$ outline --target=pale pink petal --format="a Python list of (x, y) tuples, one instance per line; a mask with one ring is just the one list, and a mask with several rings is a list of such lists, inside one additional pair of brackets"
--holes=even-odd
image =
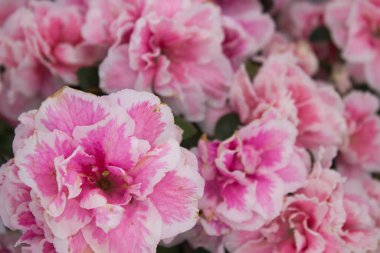
[(75, 200), (68, 200), (64, 212), (60, 216), (55, 218), (45, 214), (45, 218), (46, 222), (50, 228), (54, 235), (60, 238), (66, 238), (70, 236), (74, 235), (82, 229), (91, 222), (92, 218), (89, 211), (85, 209), (80, 208), (79, 203)]
[(149, 197), (161, 215), (163, 223), (163, 230), (162, 238), (169, 238), (175, 235), (188, 230), (195, 225), (198, 215), (197, 201), (203, 194), (204, 182), (203, 180), (195, 169), (198, 166), (194, 156), (186, 150), (182, 149), (185, 158), (177, 165), (178, 167), (176, 171), (168, 172), (162, 180), (155, 186), (154, 191)]
[(103, 119), (108, 113), (105, 111), (108, 110), (107, 106), (103, 103), (94, 95), (79, 91), (75, 91), (68, 88), (64, 88), (58, 92), (42, 104), (36, 116), (36, 127), (37, 129), (54, 131), (52, 130), (57, 129), (63, 131), (69, 134), (73, 132), (74, 128), (78, 126), (84, 126), (93, 124)]
[(139, 198), (143, 199), (154, 191), (155, 185), (162, 180), (167, 172), (174, 170), (179, 162), (180, 155), (181, 149), (178, 143), (171, 139), (166, 142), (166, 143), (159, 145), (141, 157), (139, 161), (133, 168), (129, 170), (129, 174), (134, 178), (134, 184), (140, 184), (140, 193)]
[[(168, 106), (160, 102), (160, 101), (157, 97), (150, 93), (144, 93), (131, 90), (126, 90), (114, 93), (107, 97), (106, 101), (110, 103), (116, 103), (124, 110), (125, 110), (135, 123), (134, 136), (148, 141), (152, 144), (158, 144), (169, 138), (176, 138), (178, 130), (174, 127), (174, 118)], [(154, 129), (150, 128), (155, 125)]]
[(134, 88), (137, 81), (137, 72), (131, 69), (129, 60), (128, 45), (120, 45), (109, 50), (107, 56), (101, 64), (99, 68), (100, 88), (106, 92), (109, 93), (121, 90), (127, 88)]
[(145, 253), (149, 253), (154, 252), (160, 239), (161, 229), (161, 219), (159, 213), (150, 202), (137, 202), (125, 208), (125, 211), (119, 226), (112, 230), (106, 234), (99, 228), (92, 224), (89, 225), (82, 230), (85, 239), (95, 253), (101, 253), (105, 252), (114, 253), (121, 253), (119, 252), (132, 253), (138, 252)]

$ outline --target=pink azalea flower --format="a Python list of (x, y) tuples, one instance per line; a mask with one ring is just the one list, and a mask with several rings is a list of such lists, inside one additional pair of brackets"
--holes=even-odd
[(6, 226), (11, 229), (23, 231), (21, 238), (17, 241), (13, 241), (12, 247), (22, 244), (27, 244), (28, 246), (23, 247), (23, 252), (41, 252), (46, 253), (55, 252), (53, 246), (49, 241), (52, 238), (51, 231), (43, 222), (43, 211), (37, 200), (35, 194), (30, 192), (32, 189), (25, 185), (20, 179), (18, 174), (19, 170), (12, 159), (2, 166), (0, 170), (0, 198), (5, 207), (0, 210), (0, 216)]
[(27, 9), (20, 8), (9, 16), (4, 22), (0, 30), (0, 63), (1, 67), (0, 74), (0, 114), (5, 118), (12, 123), (16, 122), (19, 115), (23, 112), (37, 107), (43, 99), (61, 87), (62, 81), (54, 77), (46, 67), (42, 65), (28, 48), (25, 42), (25, 36), (22, 27), (22, 21)]
[(339, 237), (339, 233), (346, 218), (346, 214), (343, 205), (343, 199), (344, 195), (343, 186), (343, 180), (337, 172), (327, 169), (323, 169), (317, 165), (314, 169), (307, 182), (297, 191), (291, 196), (286, 197), (284, 207), (279, 217), (269, 224), (257, 231), (247, 233), (238, 231), (228, 236), (226, 245), (231, 252), (236, 253), (261, 252), (276, 252), (283, 253), (287, 252), (306, 253), (336, 252), (344, 249), (344, 243)]
[(100, 67), (101, 88), (107, 92), (113, 92), (127, 87), (139, 90), (152, 90), (170, 104), (176, 113), (183, 113), (189, 120), (203, 121), (207, 107), (222, 108), (225, 104), (232, 74), (232, 69), (228, 60), (222, 53), (223, 32), (221, 22), (221, 16), (217, 8), (210, 4), (196, 4), (186, 0), (181, 0), (175, 6), (167, 3), (160, 3), (152, 7), (154, 11), (138, 20), (130, 39), (130, 43), (117, 45), (110, 50), (107, 57)]
[(275, 118), (275, 114), (267, 114), (264, 119), (256, 120), (239, 130), (230, 138), (224, 141), (210, 141), (203, 139), (199, 142), (197, 152), (200, 164), (200, 172), (206, 181), (205, 194), (200, 202), (201, 216), (200, 222), (208, 235), (215, 236), (222, 235), (234, 230), (255, 230), (276, 217), (281, 210), (284, 197), (287, 193), (295, 191), (304, 183), (308, 171), (303, 151), (295, 148), (294, 144), (296, 136), (296, 130), (290, 122)]
[(223, 16), (223, 26), (225, 37), (223, 44), (223, 50), (226, 56), (228, 56), (233, 64), (236, 68), (248, 58), (263, 48), (270, 40), (274, 32), (275, 24), (269, 15), (263, 13), (260, 3), (258, 1), (244, 0), (237, 1), (223, 0), (216, 0), (215, 3), (221, 7)]
[(361, 65), (364, 69), (364, 73), (366, 80), (371, 87), (377, 90), (380, 90), (380, 73), (377, 68), (380, 62), (380, 40), (379, 36), (380, 24), (380, 2), (368, 0), (360, 1), (352, 0), (354, 1), (334, 1), (327, 6), (325, 15), (326, 23), (331, 31), (334, 41), (342, 50), (342, 57), (350, 63)]
[(93, 0), (88, 2), (88, 9), (86, 13), (85, 23), (82, 28), (83, 36), (87, 42), (108, 46), (112, 45), (115, 43), (122, 42), (127, 43), (135, 25), (135, 23), (143, 14), (146, 11), (149, 1), (145, 0), (132, 1), (120, 0), (102, 1), (104, 0)]
[[(23, 236), (30, 247), (35, 247), (35, 241), (46, 242), (50, 252), (154, 252), (159, 240), (170, 238), (195, 226), (197, 218), (197, 201), (202, 196), (204, 182), (197, 171), (197, 162), (194, 155), (179, 146), (179, 130), (174, 124), (174, 119), (168, 106), (161, 104), (158, 98), (152, 94), (128, 90), (124, 90), (105, 97), (98, 97), (68, 88), (65, 88), (44, 102), (38, 110), (22, 115), (22, 125), (17, 128), (16, 135), (14, 166), (3, 169), (4, 173), (15, 173), (16, 182), (7, 177), (0, 185), (12, 189), (29, 189), (32, 199), (20, 199), (24, 212), (32, 213), (39, 232), (35, 235), (22, 228)], [(11, 210), (1, 215), (6, 225), (12, 227), (7, 214), (15, 213), (14, 218), (19, 219), (24, 216)], [(12, 202), (14, 197), (6, 195), (1, 197), (2, 201)]]
[(67, 82), (72, 83), (76, 83), (77, 79), (76, 72), (79, 68), (92, 65), (104, 57), (104, 49), (96, 45), (92, 45), (83, 41), (81, 33), (81, 28), (84, 22), (84, 18), (78, 5), (70, 5), (60, 2), (40, 1), (30, 2), (30, 8), (23, 18), (23, 25), (25, 30), (26, 40), (30, 49), (35, 55), (52, 73), (61, 77)]
[(347, 179), (344, 185), (345, 193), (344, 206), (347, 214), (347, 218), (343, 226), (341, 235), (346, 244), (350, 246), (353, 250), (353, 252), (378, 252), (380, 239), (380, 219), (379, 204), (380, 182), (372, 178), (368, 174), (363, 173), (359, 170), (344, 170), (346, 171), (341, 171)]
[(312, 32), (319, 26), (323, 25), (324, 17), (324, 11), (326, 4), (324, 3), (317, 3), (310, 1), (291, 1), (282, 11), (279, 22), (280, 27), (282, 31), (286, 32), (299, 39), (308, 39)]
[(14, 12), (19, 8), (27, 4), (27, 0), (2, 0), (0, 3), (0, 25), (2, 25), (7, 18)]
[(312, 75), (316, 74), (318, 70), (319, 64), (318, 59), (313, 50), (310, 44), (306, 41), (303, 40), (291, 42), (285, 35), (280, 33), (276, 33), (271, 40), (267, 45), (264, 50), (264, 55), (268, 57), (273, 54), (286, 54), (284, 53), (292, 54), (295, 58), (298, 64), (307, 74)]
[(286, 197), (284, 208), (278, 218), (271, 223), (256, 231), (251, 232), (243, 231), (236, 231), (225, 238), (225, 244), (228, 250), (233, 253), (265, 252), (292, 252), (303, 253), (309, 252), (313, 253), (352, 252), (376, 252), (380, 236), (378, 219), (379, 215), (378, 192), (380, 184), (367, 175), (358, 173), (344, 174), (349, 177), (347, 181), (335, 171), (322, 167), (322, 159), (328, 166), (327, 158), (317, 157), (317, 161), (307, 182), (291, 196)]
[(340, 145), (342, 143), (346, 130), (345, 122), (343, 116), (343, 104), (338, 94), (330, 87), (317, 85), (296, 63), (294, 59), (291, 55), (273, 55), (266, 60), (254, 80), (252, 85), (244, 68), (242, 68), (237, 72), (234, 84), (231, 91), (231, 105), (239, 114), (241, 121), (246, 124), (255, 119), (260, 118), (263, 113), (274, 108), (280, 111), (281, 115), (290, 121), (297, 127), (298, 131), (297, 141), (302, 147), (317, 149), (322, 146), (327, 147)]
[(380, 159), (378, 154), (380, 151), (380, 119), (377, 114), (379, 107), (379, 102), (377, 97), (369, 93), (360, 92), (356, 91), (351, 93), (345, 97), (344, 101), (345, 105), (345, 115), (348, 127), (348, 135), (344, 143), (340, 148), (339, 164), (343, 167), (348, 167), (370, 171), (379, 171), (380, 163)]

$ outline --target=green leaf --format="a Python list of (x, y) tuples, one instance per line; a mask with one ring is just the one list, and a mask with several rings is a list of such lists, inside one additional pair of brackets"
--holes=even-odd
[(215, 131), (215, 138), (220, 140), (224, 140), (232, 136), (233, 134), (240, 124), (240, 122), (238, 114), (234, 113), (230, 113), (220, 118), (216, 126)]
[(160, 253), (181, 253), (181, 251), (180, 247), (175, 247), (167, 248), (162, 246), (158, 246), (157, 251), (155, 252)]
[(314, 31), (310, 34), (309, 38), (311, 42), (322, 42), (331, 40), (331, 38), (330, 33), (327, 27), (323, 26), (320, 26), (313, 30)]
[(184, 119), (178, 116), (175, 116), (175, 124), (180, 127), (183, 131), (182, 138), (184, 140), (186, 140), (192, 137), (197, 134), (197, 130), (195, 126), (192, 123), (188, 122)]
[(85, 91), (90, 92), (97, 95), (103, 95), (104, 93), (99, 89), (99, 85), (100, 81), (99, 82), (98, 68), (97, 66), (94, 66), (90, 67), (86, 67), (80, 68), (77, 72), (80, 90), (81, 89)]
[(8, 160), (13, 157), (12, 145), (14, 137), (14, 131), (12, 127), (7, 123), (4, 121), (0, 121), (0, 164), (4, 163)]
[(251, 60), (250, 60), (245, 63), (245, 67), (248, 74), (251, 79), (251, 80), (255, 77), (261, 66), (261, 64), (253, 61)]

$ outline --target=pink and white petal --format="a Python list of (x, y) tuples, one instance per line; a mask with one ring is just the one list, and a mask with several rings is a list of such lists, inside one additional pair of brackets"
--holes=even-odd
[(129, 171), (129, 175), (134, 178), (134, 184), (140, 184), (140, 195), (137, 197), (142, 200), (144, 199), (154, 191), (155, 185), (163, 179), (166, 173), (175, 169), (180, 160), (181, 154), (181, 149), (177, 141), (170, 139), (167, 142), (157, 146), (140, 158), (139, 162)]
[(116, 205), (104, 205), (106, 206), (96, 208), (94, 211), (96, 226), (104, 231), (104, 233), (108, 233), (111, 230), (119, 226), (122, 218), (124, 214), (124, 208), (120, 206)]
[(54, 238), (54, 242), (53, 242), (55, 250), (55, 251), (65, 253), (93, 253), (93, 252), (85, 240), (83, 236), (82, 232), (78, 232), (77, 234), (66, 239)]
[(35, 116), (37, 112), (37, 110), (30, 110), (32, 111), (25, 112), (20, 115), (18, 119), (21, 123), (16, 127), (15, 132), (15, 138), (14, 138), (12, 146), (14, 151), (23, 147), (26, 139), (33, 135), (35, 128)]
[(140, 154), (138, 153), (139, 149), (135, 149), (137, 146), (136, 139), (132, 137), (134, 129), (134, 121), (124, 114), (116, 112), (103, 120), (96, 123), (90, 126), (82, 126), (76, 127), (73, 133), (73, 137), (83, 148), (86, 153), (93, 156), (97, 159), (97, 163), (103, 166), (116, 166), (122, 168), (127, 169), (133, 166), (135, 162), (139, 158)]
[(269, 168), (277, 168), (286, 165), (293, 151), (293, 148), (297, 132), (295, 128), (289, 121), (280, 119), (270, 119), (268, 115), (268, 118), (261, 122), (259, 121), (254, 121), (247, 126), (241, 129), (239, 133), (243, 138), (245, 145), (251, 146), (260, 153), (260, 166), (262, 169)]
[(64, 212), (58, 217), (52, 217), (46, 213), (44, 214), (46, 222), (53, 234), (57, 237), (63, 239), (74, 235), (91, 222), (92, 218), (91, 211), (81, 208), (77, 200), (68, 200)]
[(285, 194), (284, 183), (276, 174), (272, 173), (267, 173), (259, 172), (261, 173), (256, 173), (255, 178), (256, 191), (254, 197), (256, 204), (254, 208), (256, 212), (266, 219), (271, 220), (275, 218), (280, 212), (282, 208)]
[[(206, 98), (206, 103), (211, 106), (218, 108), (222, 107), (225, 103), (231, 86), (234, 74), (230, 61), (220, 52), (214, 59), (206, 64), (196, 65), (191, 65), (187, 67), (189, 72), (189, 76), (195, 77), (191, 82), (195, 84), (200, 86), (207, 99)], [(187, 105), (191, 105), (190, 103)]]
[(373, 49), (369, 44), (368, 38), (365, 38), (365, 35), (363, 35), (357, 34), (359, 35), (354, 35), (350, 36), (343, 50), (343, 57), (348, 61), (354, 63), (366, 63), (373, 60), (375, 57), (376, 53)]
[(36, 129), (52, 131), (56, 129), (70, 134), (72, 133), (75, 127), (91, 125), (105, 118), (108, 113), (109, 109), (106, 104), (102, 102), (99, 98), (94, 95), (67, 87), (65, 87), (43, 102), (36, 116)]
[(366, 63), (364, 69), (366, 78), (370, 86), (378, 92), (380, 92), (380, 73), (379, 69), (380, 59), (380, 54), (377, 54), (377, 55), (374, 60), (367, 64)]
[[(294, 192), (304, 184), (307, 178), (309, 171), (308, 165), (305, 162), (301, 154), (298, 153), (298, 151), (295, 151), (290, 160), (289, 164), (282, 168), (276, 171), (276, 175), (277, 175), (282, 179), (284, 183), (285, 193), (289, 193)], [(304, 151), (299, 151), (302, 152)]]
[(111, 94), (103, 99), (112, 104), (117, 104), (121, 106), (135, 122), (134, 136), (149, 141), (151, 145), (161, 143), (161, 142), (170, 138), (176, 138), (176, 134), (178, 131), (174, 125), (174, 118), (170, 109), (168, 106), (160, 102), (159, 98), (151, 93), (145, 92), (140, 92), (132, 90), (125, 90)]
[(161, 232), (162, 222), (159, 213), (151, 202), (147, 201), (142, 202), (137, 201), (126, 207), (120, 225), (106, 233), (95, 225), (91, 223), (82, 230), (85, 239), (95, 253), (102, 253), (106, 252), (111, 253), (151, 253), (155, 252), (157, 245), (161, 238)]
[(239, 22), (251, 37), (254, 44), (255, 50), (256, 51), (263, 48), (270, 40), (274, 34), (275, 26), (273, 20), (269, 15), (263, 14), (259, 12), (253, 12), (243, 18), (239, 19)]
[(50, 204), (58, 195), (59, 187), (57, 179), (57, 175), (55, 165), (55, 158), (62, 157), (64, 158), (70, 156), (74, 149), (74, 145), (72, 141), (68, 136), (61, 132), (45, 133), (36, 130), (35, 134), (26, 141), (24, 148), (16, 151), (15, 162), (20, 169), (19, 175), (21, 180), (28, 186), (32, 188), (35, 193), (41, 198), (41, 203), (46, 209)]
[(119, 45), (121, 46), (114, 47), (109, 50), (107, 56), (101, 64), (99, 68), (100, 88), (104, 91), (108, 93), (119, 91), (127, 88), (134, 89), (137, 80), (138, 74), (136, 71), (131, 69), (129, 60), (128, 45)]
[(198, 218), (198, 201), (203, 194), (204, 182), (203, 178), (199, 174), (197, 170), (197, 160), (193, 154), (186, 150), (182, 149), (183, 159), (177, 166), (176, 171), (170, 171), (165, 176), (154, 188), (153, 193), (149, 197), (160, 213), (163, 223), (162, 239), (170, 238), (188, 230), (194, 226)]
[(332, 38), (334, 42), (339, 48), (343, 48), (347, 40), (348, 34), (347, 20), (349, 15), (352, 2), (348, 1), (331, 1), (326, 7), (324, 17), (325, 22), (331, 31)]
[(222, 190), (221, 194), (224, 201), (217, 206), (216, 211), (222, 218), (235, 223), (243, 222), (250, 219), (252, 216), (252, 212), (248, 209), (254, 204), (252, 197), (254, 193), (254, 189), (250, 187), (236, 183), (231, 183), (233, 184), (228, 185)]
[(93, 189), (91, 190), (87, 190), (83, 191), (79, 204), (81, 208), (88, 209), (92, 209), (101, 207), (106, 205), (107, 203), (107, 199), (105, 195), (104, 197), (104, 192), (100, 189)]
[(378, 98), (370, 92), (365, 92), (353, 91), (347, 95), (344, 99), (345, 110), (349, 115), (350, 119), (355, 121), (359, 123), (365, 119), (365, 118), (370, 116), (376, 114), (376, 113), (380, 106)]

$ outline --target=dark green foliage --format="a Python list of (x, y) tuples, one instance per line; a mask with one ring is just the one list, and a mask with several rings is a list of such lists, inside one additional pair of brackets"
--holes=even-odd
[(179, 116), (175, 116), (175, 124), (180, 127), (183, 131), (181, 146), (182, 146), (189, 149), (190, 148), (197, 146), (198, 140), (200, 139), (201, 135), (201, 131), (197, 125), (193, 123), (187, 122), (186, 120)]
[(79, 88), (84, 91), (92, 93), (98, 95), (103, 95), (104, 93), (100, 90), (99, 85), (98, 67), (96, 66), (94, 67), (85, 67), (78, 70), (77, 73), (79, 84)]
[(246, 70), (251, 80), (253, 80), (259, 70), (261, 66), (261, 64), (250, 60), (246, 62), (245, 65)]
[(234, 113), (230, 113), (220, 118), (217, 124), (215, 129), (215, 133), (214, 137), (219, 140), (224, 140), (232, 136), (233, 134), (240, 124), (240, 122), (238, 114)]
[(4, 121), (0, 120), (0, 165), (4, 163), (8, 160), (13, 157), (12, 146), (12, 144), (14, 136), (14, 131), (12, 127)]
[(312, 43), (315, 42), (319, 42), (330, 41), (331, 39), (330, 33), (328, 29), (324, 26), (319, 26), (310, 34), (309, 39)]

